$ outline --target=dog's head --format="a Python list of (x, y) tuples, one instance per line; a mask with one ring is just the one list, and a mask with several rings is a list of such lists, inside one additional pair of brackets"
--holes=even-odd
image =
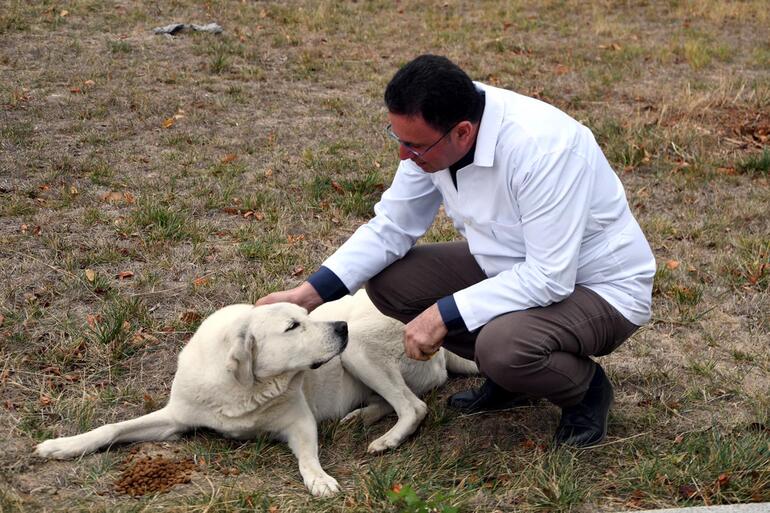
[(286, 373), (316, 368), (327, 362), (342, 352), (346, 346), (348, 337), (347, 324), (343, 322), (319, 322), (310, 320), (307, 312), (304, 308), (288, 303), (278, 303), (269, 305), (254, 307), (234, 329), (227, 361), (227, 368), (243, 386), (250, 386), (258, 379), (268, 378)]

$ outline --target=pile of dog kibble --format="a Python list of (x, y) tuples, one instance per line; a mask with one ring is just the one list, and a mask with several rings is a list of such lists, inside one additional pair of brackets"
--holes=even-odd
[(124, 462), (122, 473), (114, 485), (114, 489), (119, 493), (134, 496), (139, 496), (149, 493), (167, 491), (175, 485), (190, 482), (196, 466), (192, 459), (172, 459), (160, 455), (150, 456), (131, 456)]

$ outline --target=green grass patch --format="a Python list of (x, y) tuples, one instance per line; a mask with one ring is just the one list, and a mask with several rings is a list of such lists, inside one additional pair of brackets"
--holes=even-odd
[(175, 241), (185, 241), (200, 242), (204, 237), (202, 231), (194, 217), (190, 213), (178, 207), (169, 205), (151, 198), (140, 201), (131, 214), (131, 219), (134, 225), (138, 228), (145, 239), (152, 242)]
[(147, 323), (149, 319), (146, 307), (139, 298), (124, 298), (117, 296), (107, 302), (102, 309), (101, 313), (94, 319), (93, 325), (89, 327), (86, 336), (89, 343), (94, 345), (98, 351), (106, 353), (113, 362), (122, 360), (135, 352), (139, 348), (132, 343), (131, 337), (139, 327)]
[(744, 160), (738, 163), (737, 168), (740, 172), (752, 175), (768, 176), (770, 173), (770, 149), (765, 148), (761, 153), (751, 155)]

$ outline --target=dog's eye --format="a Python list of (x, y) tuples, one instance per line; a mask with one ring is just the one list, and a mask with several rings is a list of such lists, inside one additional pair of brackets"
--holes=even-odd
[(299, 327), (300, 325), (300, 323), (296, 321), (292, 321), (290, 325), (287, 327), (285, 331), (287, 332), (295, 329)]

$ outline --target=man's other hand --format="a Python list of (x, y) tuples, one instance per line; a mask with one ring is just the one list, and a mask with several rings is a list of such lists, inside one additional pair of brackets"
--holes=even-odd
[(447, 333), (447, 329), (436, 304), (434, 304), (419, 315), (406, 325), (404, 335), (404, 346), (405, 354), (410, 358), (417, 360), (429, 360), (440, 348)]
[(286, 302), (295, 304), (303, 307), (309, 312), (313, 310), (324, 302), (314, 287), (309, 282), (304, 282), (296, 288), (271, 293), (259, 299), (254, 305), (258, 306), (282, 302)]

